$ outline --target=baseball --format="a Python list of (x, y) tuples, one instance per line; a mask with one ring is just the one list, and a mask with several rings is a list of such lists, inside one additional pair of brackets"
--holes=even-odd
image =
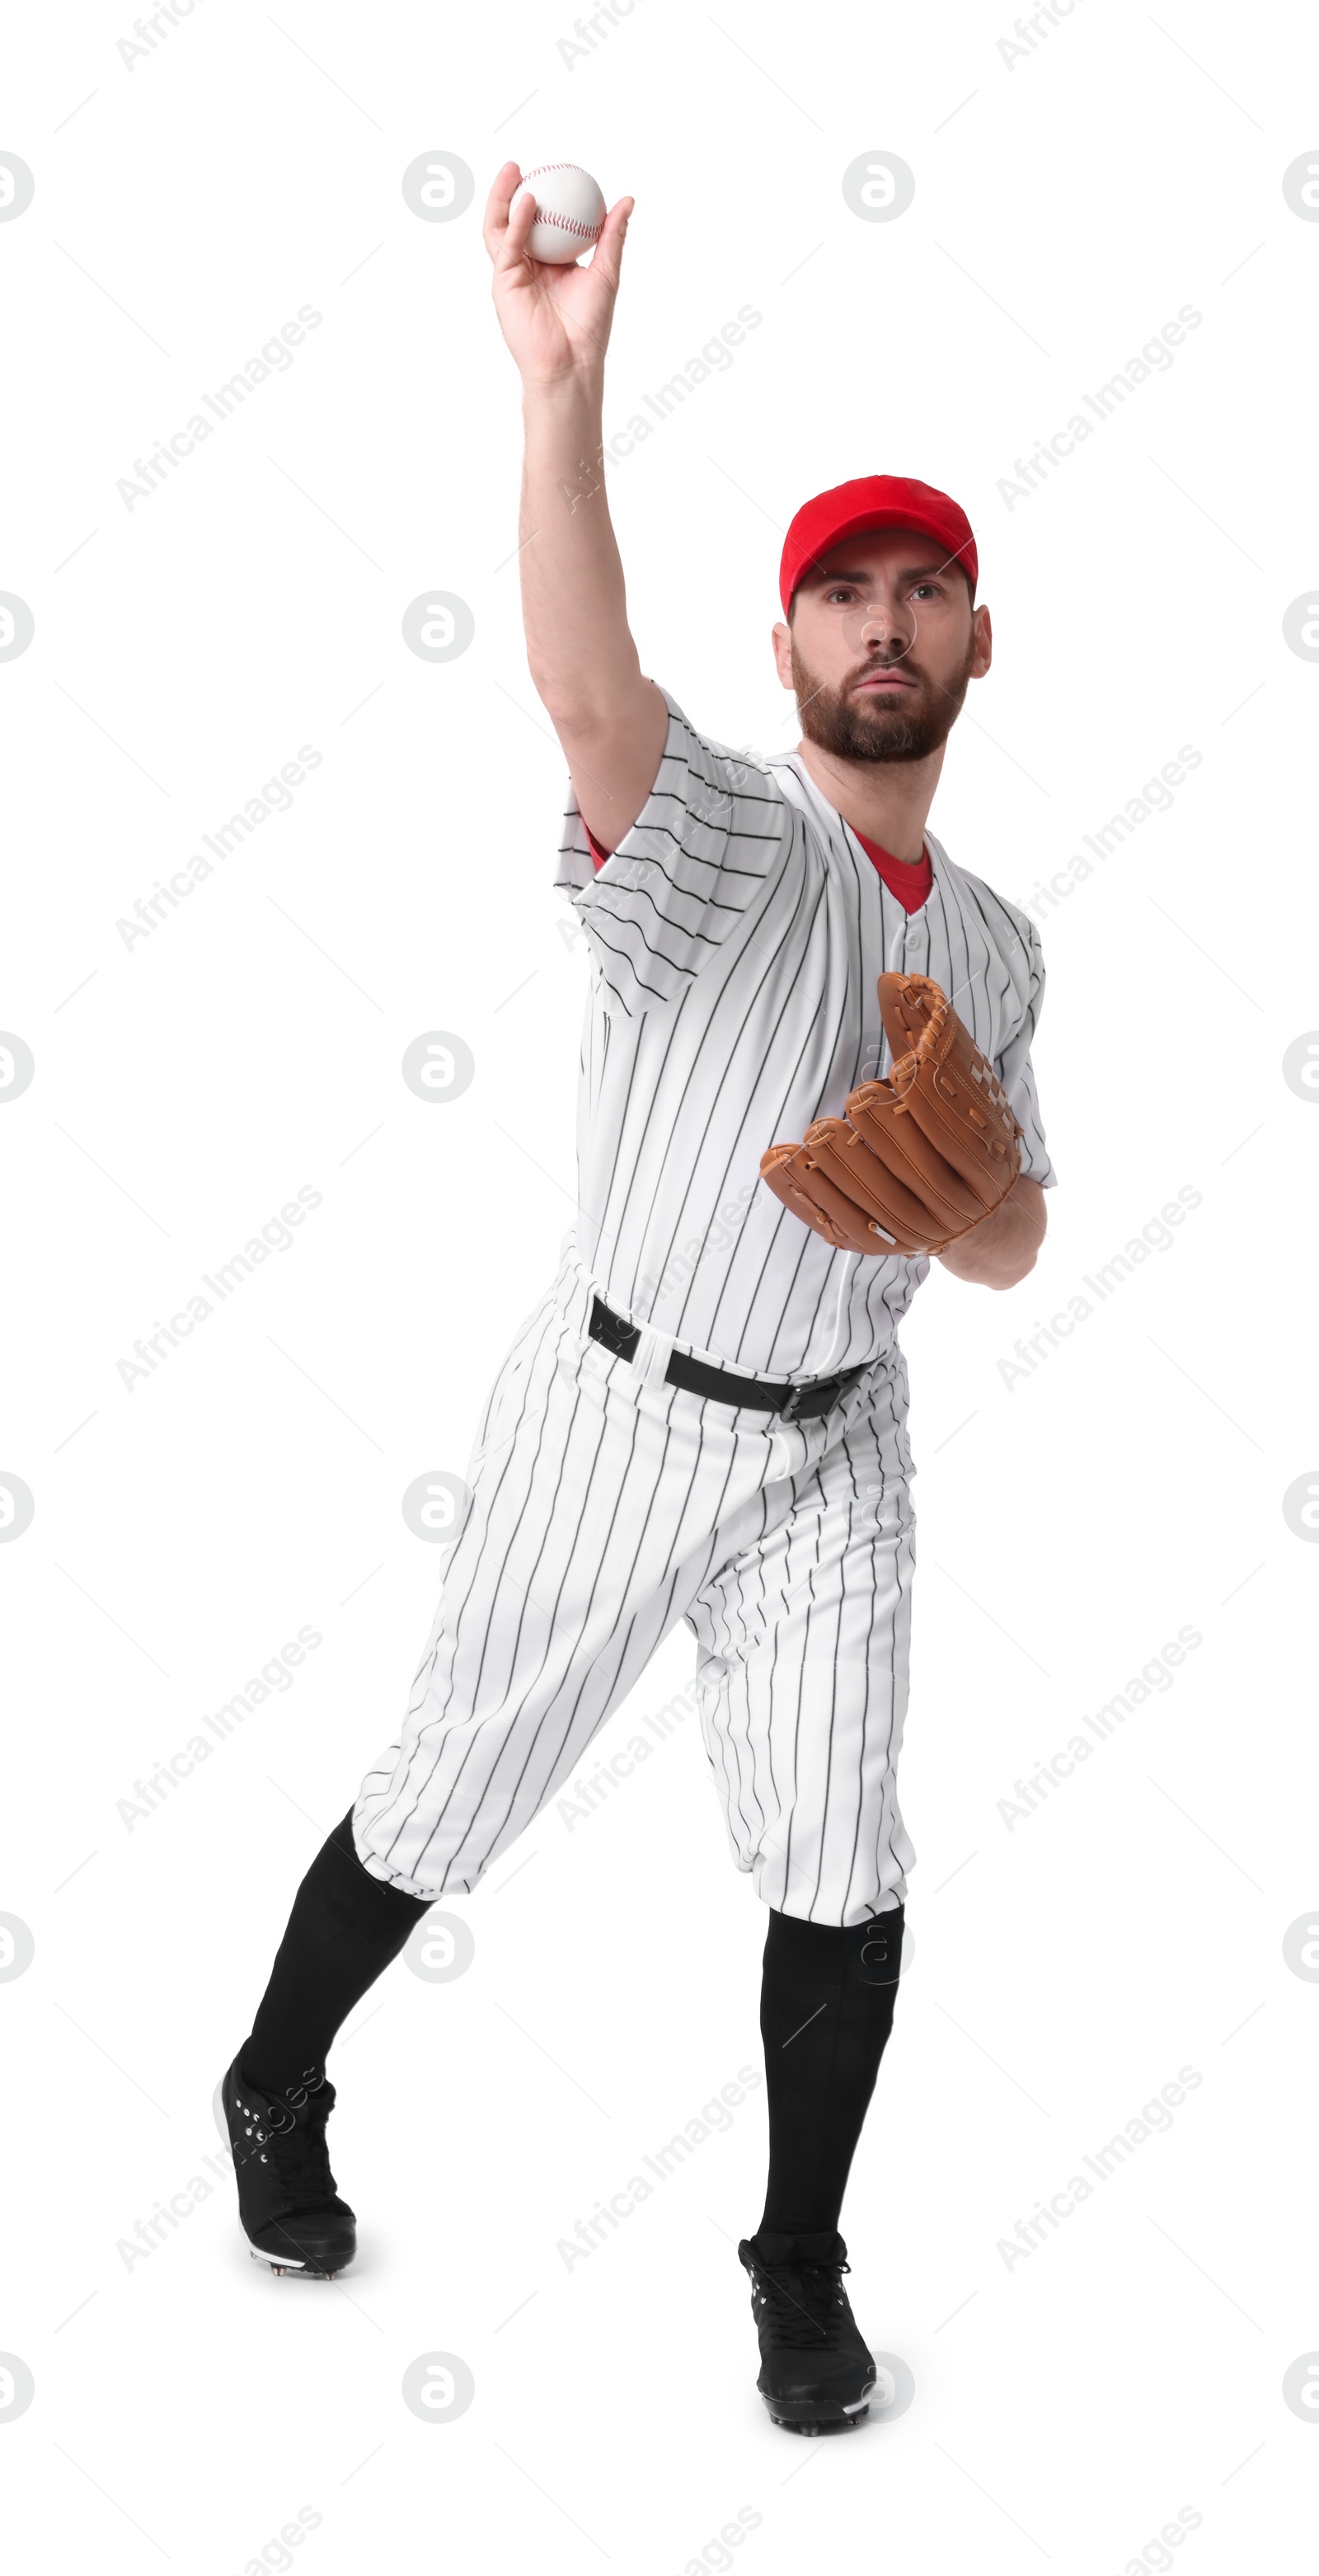
[(550, 164), (529, 170), (515, 193), (512, 206), (530, 193), (536, 200), (536, 217), (527, 243), (530, 257), (552, 265), (573, 264), (596, 242), (607, 211), (603, 194), (594, 179), (583, 169), (573, 164)]

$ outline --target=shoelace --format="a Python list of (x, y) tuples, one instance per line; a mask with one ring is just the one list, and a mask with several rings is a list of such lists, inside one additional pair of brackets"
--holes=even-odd
[(311, 2102), (292, 2127), (280, 2131), (270, 2128), (266, 2134), (266, 2150), (272, 2157), (281, 2180), (295, 2207), (324, 2208), (336, 2198), (336, 2188), (330, 2165), (326, 2132), (329, 2102)]
[(852, 2267), (846, 2262), (833, 2264), (806, 2262), (784, 2266), (758, 2267), (756, 2275), (769, 2316), (776, 2342), (794, 2348), (829, 2349), (837, 2345), (841, 2331), (843, 2302), (841, 2275)]

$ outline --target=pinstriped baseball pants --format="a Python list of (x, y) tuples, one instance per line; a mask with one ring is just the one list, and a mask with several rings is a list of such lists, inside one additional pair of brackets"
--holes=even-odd
[(820, 1923), (851, 1925), (901, 1902), (914, 1854), (897, 1808), (896, 1773), (907, 1696), (913, 1535), (904, 1359), (891, 1347), (826, 1417), (799, 1425), (674, 1389), (590, 1340), (586, 1330), (593, 1285), (568, 1241), (556, 1283), (519, 1333), (497, 1377), (466, 1475), (473, 1499), (444, 1572), (441, 1599), (398, 1737), (363, 1779), (353, 1814), (357, 1853), (370, 1874), (424, 1899), (471, 1889), (578, 1768), (595, 1733), (634, 1688), (663, 1638), (682, 1620), (696, 1639), (701, 1732), (735, 1860), (769, 1907)]

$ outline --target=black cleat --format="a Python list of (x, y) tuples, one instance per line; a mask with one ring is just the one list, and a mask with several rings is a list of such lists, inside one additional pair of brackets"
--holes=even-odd
[(355, 2216), (337, 2192), (327, 2153), (326, 2122), (335, 2101), (335, 2087), (323, 2078), (315, 2089), (291, 2088), (293, 2099), (265, 2095), (247, 2082), (236, 2059), (216, 2090), (213, 2104), (217, 2127), (233, 2154), (241, 2221), (253, 2256), (276, 2272), (330, 2280), (350, 2264), (356, 2251)]
[(831, 2237), (765, 2237), (741, 2241), (737, 2252), (752, 2282), (752, 2304), (762, 2356), (757, 2385), (775, 2425), (807, 2435), (841, 2432), (865, 2420), (877, 2369), (857, 2326), (841, 2277), (849, 2268), (844, 2240), (836, 2233)]

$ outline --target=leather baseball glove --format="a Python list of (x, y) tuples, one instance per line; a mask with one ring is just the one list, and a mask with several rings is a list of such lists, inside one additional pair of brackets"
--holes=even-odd
[(877, 980), (881, 1017), (894, 1059), (889, 1079), (866, 1082), (848, 1096), (845, 1116), (813, 1121), (801, 1144), (777, 1143), (762, 1158), (760, 1174), (776, 1197), (836, 1249), (912, 1258), (941, 1252), (996, 1210), (1019, 1176), (1021, 1130), (998, 1077), (937, 984), (921, 975), (886, 973)]

